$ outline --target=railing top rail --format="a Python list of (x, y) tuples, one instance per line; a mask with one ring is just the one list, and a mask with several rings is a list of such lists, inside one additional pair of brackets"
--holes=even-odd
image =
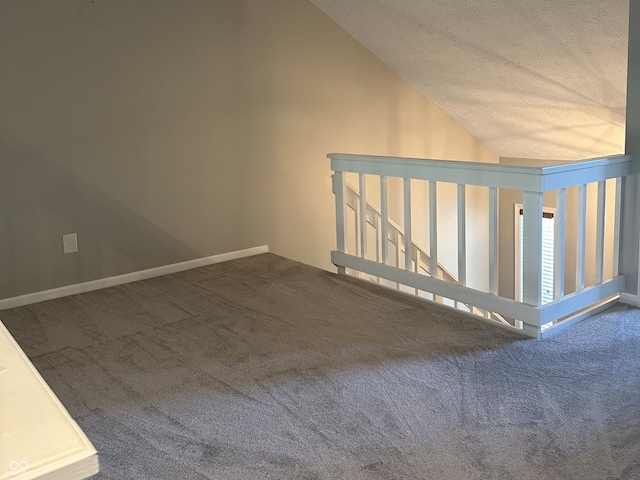
[(456, 183), (540, 192), (573, 186), (611, 178), (623, 177), (630, 174), (632, 157), (628, 155), (623, 155), (562, 163), (549, 166), (529, 166), (474, 162), (362, 155), (331, 153), (326, 156), (331, 159), (331, 166), (334, 171), (350, 172)]

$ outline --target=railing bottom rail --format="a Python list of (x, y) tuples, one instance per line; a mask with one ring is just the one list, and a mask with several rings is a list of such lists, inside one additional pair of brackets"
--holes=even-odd
[[(460, 302), (502, 315), (522, 322), (522, 328), (515, 328), (530, 337), (539, 338), (560, 330), (560, 326), (566, 326), (595, 313), (595, 309), (601, 310), (617, 300), (619, 292), (624, 289), (625, 276), (618, 276), (600, 285), (590, 287), (539, 307), (520, 302), (493, 294), (419, 274), (406, 270), (337, 251), (332, 251), (331, 256), (333, 264), (340, 268), (351, 269), (437, 295), (441, 297), (455, 299)], [(460, 312), (458, 309), (439, 303), (439, 305)]]

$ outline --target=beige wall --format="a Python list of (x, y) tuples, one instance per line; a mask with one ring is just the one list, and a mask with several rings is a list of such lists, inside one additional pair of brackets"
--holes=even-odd
[[(264, 149), (251, 157), (253, 175), (251, 195), (248, 199), (250, 221), (244, 224), (248, 238), (254, 239), (253, 243), (268, 243), (273, 251), (331, 270), (328, 252), (335, 248), (334, 203), (331, 187), (328, 152), (356, 153), (497, 162), (498, 158), (408, 85), (331, 21), (305, 2), (277, 2), (278, 8), (266, 3), (252, 14), (253, 35), (271, 38), (273, 43), (267, 46), (262, 42), (251, 42), (248, 78), (256, 79), (247, 90), (260, 92), (270, 115), (261, 116), (250, 115), (256, 122), (255, 129), (265, 135), (257, 145)], [(402, 225), (399, 190), (392, 180), (390, 184), (390, 213)], [(488, 278), (485, 266), (478, 266), (478, 272), (470, 271), (473, 278)], [(485, 224), (471, 217), (475, 230), (487, 229)], [(472, 191), (471, 202), (483, 193)], [(426, 228), (415, 228), (415, 232), (427, 232)], [(263, 59), (258, 66), (253, 59)], [(439, 208), (447, 210), (442, 200)], [(296, 22), (288, 21), (289, 16), (296, 18)], [(308, 96), (312, 84), (314, 93)]]
[[(334, 214), (327, 154), (332, 151), (491, 161), (498, 158), (444, 115), (314, 7), (304, 0), (152, 1), (7, 0), (0, 3), (0, 272), (0, 298), (51, 288), (263, 244), (282, 255), (330, 269), (329, 252), (334, 246)], [(62, 255), (61, 236), (77, 231), (80, 253)]]

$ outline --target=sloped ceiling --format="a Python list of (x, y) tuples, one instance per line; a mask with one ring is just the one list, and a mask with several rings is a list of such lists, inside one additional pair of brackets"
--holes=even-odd
[(579, 159), (620, 153), (624, 151), (628, 17), (628, 0), (310, 0), (322, 11), (436, 105), (500, 156), (545, 159)]

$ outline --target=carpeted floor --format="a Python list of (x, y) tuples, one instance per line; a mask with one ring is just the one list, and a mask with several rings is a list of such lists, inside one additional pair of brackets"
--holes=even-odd
[(132, 284), (0, 312), (2, 320), (99, 451), (102, 479), (352, 479), (580, 479), (640, 479), (640, 310), (619, 306), (545, 340), (526, 340), (510, 333), (359, 281), (335, 275), (270, 254), (266, 254)]

